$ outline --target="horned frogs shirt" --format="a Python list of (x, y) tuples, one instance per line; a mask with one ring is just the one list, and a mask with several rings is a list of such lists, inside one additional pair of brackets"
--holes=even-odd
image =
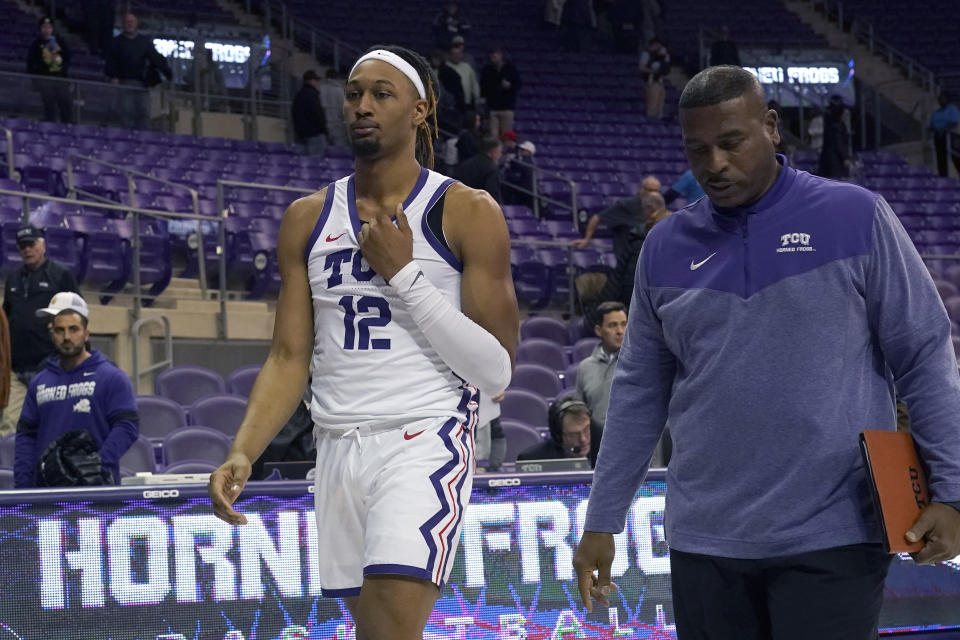
[(15, 483), (17, 487), (32, 487), (35, 482), (34, 475), (37, 462), (49, 443), (64, 433), (76, 429), (88, 431), (98, 445), (104, 468), (112, 472), (116, 481), (119, 476), (119, 460), (139, 434), (139, 423), (133, 388), (126, 374), (109, 361), (99, 351), (93, 350), (89, 358), (70, 371), (64, 371), (59, 365), (59, 358), (55, 356), (47, 359), (45, 368), (31, 380), (18, 424), (15, 445)]
[(895, 429), (894, 383), (908, 406), (919, 453), (930, 469), (930, 491), (936, 501), (960, 501), (960, 381), (950, 335), (951, 325), (932, 281), (912, 243), (887, 203), (878, 195), (854, 185), (827, 180), (790, 168), (780, 155), (782, 167), (774, 185), (755, 205), (720, 211), (706, 197), (654, 226), (641, 252), (625, 342), (619, 356), (585, 527), (587, 531), (619, 532), (667, 418), (675, 447), (667, 475), (665, 526), (668, 545), (685, 552), (746, 559), (778, 556), (881, 540), (859, 448), (859, 433), (864, 429)]
[[(312, 418), (319, 428), (338, 431), (359, 427), (390, 428), (427, 418), (452, 417), (468, 422), (473, 390), (448, 367), (428, 342), (389, 285), (364, 260), (356, 239), (362, 224), (358, 216), (353, 175), (328, 185), (323, 209), (305, 251), (313, 305), (315, 340), (312, 362)], [(459, 309), (462, 266), (440, 239), (439, 217), (427, 216), (454, 181), (425, 167), (403, 206), (413, 234), (413, 255), (427, 279)]]

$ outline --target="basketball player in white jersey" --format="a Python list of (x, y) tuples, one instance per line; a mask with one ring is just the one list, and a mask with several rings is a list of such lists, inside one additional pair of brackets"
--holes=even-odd
[(518, 330), (518, 310), (509, 267), (509, 238), (502, 212), (490, 196), (432, 172), (437, 81), (427, 61), (400, 47), (376, 47), (357, 60), (345, 89), (344, 112), (356, 158), (354, 174), (294, 203), (287, 209), (279, 235), (278, 256), (282, 277), (271, 352), (252, 391), (247, 411), (226, 462), (211, 477), (209, 490), (217, 516), (230, 523), (243, 525), (247, 519), (231, 507), (249, 476), (252, 464), (292, 413), (311, 372), (312, 409), (318, 448), (316, 491), (319, 575), (325, 596), (344, 598), (357, 624), (357, 640), (418, 640), (452, 565), (472, 478), (476, 392), (498, 394), (510, 381)]

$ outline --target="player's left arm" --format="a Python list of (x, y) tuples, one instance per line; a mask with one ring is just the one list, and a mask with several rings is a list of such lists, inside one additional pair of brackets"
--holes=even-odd
[(921, 457), (930, 470), (930, 493), (934, 502), (925, 509), (906, 537), (910, 541), (925, 539), (925, 548), (913, 555), (918, 563), (931, 563), (960, 556), (960, 428), (956, 419), (960, 411), (960, 379), (950, 335), (951, 325), (935, 286), (920, 257), (889, 205), (881, 197), (876, 205), (871, 252), (867, 263), (865, 298), (870, 325), (894, 377), (895, 384), (910, 412), (912, 433)]
[(444, 230), (452, 249), (463, 265), (461, 288), (461, 308), (464, 314), (497, 338), (510, 357), (511, 367), (515, 364), (516, 350), (519, 335), (519, 311), (510, 268), (510, 245), (509, 234), (503, 214), (499, 206), (488, 193), (468, 188), (460, 184), (449, 187), (444, 214)]

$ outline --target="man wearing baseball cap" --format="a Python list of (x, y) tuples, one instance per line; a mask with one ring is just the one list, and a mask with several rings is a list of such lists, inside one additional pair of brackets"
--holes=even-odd
[(15, 487), (22, 488), (37, 486), (37, 463), (50, 444), (68, 432), (79, 429), (87, 432), (96, 444), (103, 470), (112, 474), (114, 481), (119, 482), (119, 459), (139, 436), (139, 421), (132, 385), (127, 375), (96, 350), (89, 350), (88, 306), (80, 295), (66, 291), (55, 294), (47, 306), (36, 311), (37, 315), (50, 321), (50, 331), (57, 354), (46, 359), (45, 366), (30, 382), (16, 431), (14, 473)]
[(72, 272), (60, 263), (46, 258), (45, 235), (43, 229), (28, 224), (20, 227), (16, 235), (17, 244), (22, 263), (21, 268), (10, 273), (6, 280), (3, 308), (9, 321), (11, 345), (11, 377), (9, 401), (0, 426), (0, 437), (14, 432), (30, 379), (42, 366), (43, 361), (54, 351), (48, 327), (48, 318), (38, 318), (36, 312), (47, 305), (51, 295), (59, 291), (79, 292), (79, 288)]

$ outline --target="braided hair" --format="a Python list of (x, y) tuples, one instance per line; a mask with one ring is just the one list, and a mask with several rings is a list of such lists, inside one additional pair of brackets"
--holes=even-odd
[(434, 140), (438, 134), (437, 114), (438, 90), (439, 82), (435, 71), (428, 61), (418, 53), (400, 46), (392, 45), (376, 45), (368, 49), (365, 54), (377, 50), (384, 50), (395, 54), (413, 66), (423, 83), (426, 95), (427, 107), (427, 114), (424, 120), (418, 127), (416, 134), (416, 142), (415, 155), (419, 164), (429, 169), (434, 169)]

